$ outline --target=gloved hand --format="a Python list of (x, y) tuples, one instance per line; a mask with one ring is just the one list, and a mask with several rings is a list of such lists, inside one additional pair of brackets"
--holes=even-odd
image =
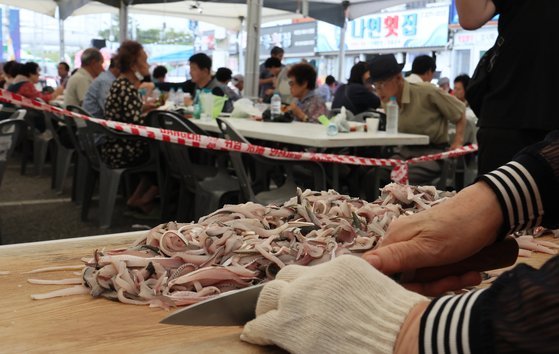
[(276, 279), (264, 286), (257, 303), (256, 318), (246, 324), (241, 335), (242, 340), (261, 345), (275, 344), (293, 353), (392, 353), (395, 342), (403, 322), (414, 305), (427, 299), (421, 295), (408, 291), (357, 256), (345, 255), (326, 263), (310, 267), (291, 265), (284, 268), (278, 273)]

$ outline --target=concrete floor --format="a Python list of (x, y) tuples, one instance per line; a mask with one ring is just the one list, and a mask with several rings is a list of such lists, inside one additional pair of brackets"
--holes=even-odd
[(65, 183), (63, 195), (58, 195), (51, 187), (51, 166), (47, 164), (41, 176), (31, 176), (34, 170), (31, 162), (27, 167), (28, 175), (20, 175), (20, 157), (16, 155), (9, 161), (0, 190), (0, 244), (7, 244), (69, 238), (106, 234), (147, 229), (159, 224), (159, 220), (146, 220), (124, 215), (126, 207), (122, 198), (117, 199), (111, 228), (101, 230), (97, 225), (97, 200), (93, 200), (88, 222), (81, 222), (80, 217), (80, 206), (71, 201), (70, 196), (72, 181), (72, 176), (68, 177)]

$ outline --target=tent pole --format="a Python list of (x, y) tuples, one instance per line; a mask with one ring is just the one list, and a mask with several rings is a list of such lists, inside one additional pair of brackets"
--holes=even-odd
[(65, 61), (65, 36), (64, 25), (64, 21), (60, 16), (60, 8), (58, 8), (58, 17), (59, 37), (59, 60), (61, 61)]
[(339, 42), (340, 44), (338, 58), (338, 80), (342, 83), (344, 75), (345, 59), (345, 41), (348, 22), (349, 10), (349, 1), (343, 1), (342, 3), (344, 14), (344, 24), (340, 32), (340, 38)]
[(119, 19), (119, 39), (120, 43), (124, 42), (127, 38), (128, 28), (128, 5), (125, 0), (121, 0), (120, 2)]
[(247, 0), (247, 10), (248, 10), (246, 26), (247, 36), (247, 51), (245, 65), (245, 84), (244, 88), (246, 97), (254, 97), (258, 96), (258, 80), (259, 76), (258, 67), (259, 60), (260, 40), (261, 13), (263, 0)]
[(245, 63), (245, 59), (242, 45), (243, 43), (243, 34), (245, 23), (245, 19), (244, 15), (239, 17), (240, 23), (240, 29), (237, 35), (237, 41), (238, 57), (239, 61), (238, 66), (238, 71), (241, 72), (244, 67)]

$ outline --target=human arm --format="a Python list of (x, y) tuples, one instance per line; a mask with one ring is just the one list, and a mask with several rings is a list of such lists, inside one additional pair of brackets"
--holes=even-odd
[(474, 291), (458, 296), (445, 296), (434, 300), (422, 315), (419, 335), (420, 353), (452, 354), (469, 352), (474, 353), (500, 353), (504, 354), (515, 353), (559, 353), (559, 338), (557, 334), (559, 327), (559, 297), (559, 256), (549, 260), (539, 271), (523, 264), (502, 275), (487, 289)]
[(307, 122), (309, 118), (308, 115), (297, 105), (298, 100), (294, 99), (293, 100), (287, 109), (289, 111), (296, 117), (298, 121), (305, 122)]
[(34, 84), (30, 82), (26, 82), (22, 84), (17, 93), (25, 97), (32, 99), (40, 99), (46, 102), (48, 102), (56, 97), (55, 95), (54, 97), (54, 92), (52, 93), (43, 93), (39, 91), (35, 88)]
[[(439, 266), (460, 261), (476, 253), (499, 238), (512, 232), (542, 225), (552, 228), (559, 227), (559, 206), (556, 201), (559, 197), (559, 130), (548, 135), (544, 141), (525, 149), (514, 157), (514, 161), (482, 177), (473, 185), (459, 192), (456, 196), (437, 206), (413, 215), (399, 218), (390, 225), (380, 247), (364, 254), (365, 259), (386, 274), (401, 272), (431, 266)], [(433, 295), (475, 284), (480, 281), (479, 274), (471, 272), (459, 277), (447, 277), (431, 283), (419, 284), (408, 284), (409, 288), (428, 294)]]
[(449, 150), (453, 150), (463, 146), (464, 142), (464, 136), (466, 124), (466, 117), (464, 112), (461, 117), (456, 123), (456, 130), (453, 143), (451, 145)]
[(83, 102), (88, 89), (92, 82), (88, 81), (85, 78), (81, 80), (76, 80), (74, 88), (79, 102), (80, 107), (81, 106)]
[(246, 324), (240, 339), (256, 344), (265, 345), (275, 344), (293, 353), (333, 353), (337, 352), (352, 353), (393, 353), (395, 348), (400, 349), (396, 353), (414, 353), (410, 349), (417, 351), (417, 336), (410, 337), (418, 327), (415, 323), (421, 312), (421, 307), (427, 303), (427, 299), (415, 293), (408, 291), (354, 255), (346, 255), (316, 266), (306, 267), (295, 265), (285, 267), (278, 273), (275, 280), (268, 283), (263, 289), (259, 297), (256, 309), (256, 319)]
[(495, 15), (496, 7), (492, 0), (456, 0), (456, 7), (458, 12), (460, 24), (465, 30), (474, 30), (481, 27)]
[(274, 83), (276, 79), (275, 76), (270, 76), (272, 77), (260, 78), (259, 81), (259, 85), (270, 84), (270, 83), (272, 84)]

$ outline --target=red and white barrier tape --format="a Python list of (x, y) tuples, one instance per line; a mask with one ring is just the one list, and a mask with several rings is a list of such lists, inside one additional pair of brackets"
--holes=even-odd
[(0, 89), (0, 100), (21, 106), (86, 120), (120, 131), (135, 135), (166, 142), (175, 143), (186, 146), (216, 150), (240, 152), (254, 154), (272, 158), (293, 160), (323, 162), (369, 166), (392, 167), (391, 179), (396, 182), (404, 184), (408, 183), (408, 165), (426, 161), (431, 161), (461, 156), (477, 151), (477, 145), (467, 145), (454, 150), (436, 154), (422, 156), (406, 160), (369, 158), (355, 156), (305, 152), (295, 152), (254, 145), (241, 142), (183, 132), (125, 123), (95, 118), (73, 112), (15, 94), (6, 90)]

